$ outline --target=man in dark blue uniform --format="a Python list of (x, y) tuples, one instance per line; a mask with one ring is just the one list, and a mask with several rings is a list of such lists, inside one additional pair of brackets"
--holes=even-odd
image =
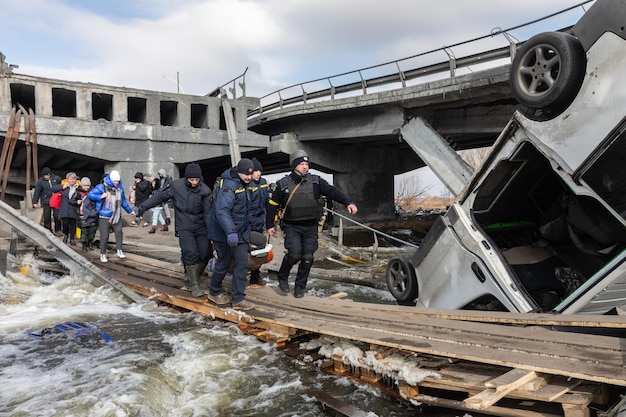
[(281, 221), (281, 227), (283, 231), (285, 248), (288, 252), (284, 257), (278, 273), (279, 287), (284, 296), (290, 292), (288, 282), (289, 272), (294, 265), (299, 262), (295, 283), (294, 296), (299, 299), (304, 296), (307, 282), (314, 258), (314, 253), (318, 247), (318, 221), (322, 214), (322, 208), (319, 201), (321, 195), (345, 205), (350, 214), (356, 214), (358, 210), (351, 198), (339, 189), (331, 185), (320, 176), (309, 173), (310, 165), (310, 160), (306, 152), (302, 150), (297, 150), (290, 155), (290, 163), (292, 172), (278, 181), (277, 186), (267, 206), (266, 225), (267, 230), (270, 235), (274, 234), (276, 212), (280, 209), (284, 214)]
[[(247, 310), (254, 308), (254, 305), (245, 299), (246, 277), (248, 269), (248, 255), (251, 230), (249, 204), (250, 194), (247, 189), (254, 171), (254, 164), (250, 159), (242, 158), (237, 165), (224, 171), (215, 186), (214, 199), (211, 215), (208, 236), (213, 242), (218, 258), (211, 279), (208, 300), (219, 305), (230, 303), (234, 309)], [(222, 283), (232, 261), (233, 265), (232, 276), (232, 296), (231, 300), (223, 293)]]
[[(255, 158), (252, 159), (254, 170), (252, 178), (247, 188), (250, 194), (250, 213), (251, 231), (262, 233), (265, 231), (266, 207), (269, 200), (269, 186), (266, 179), (262, 177), (262, 173), (263, 169), (261, 163)], [(250, 285), (266, 286), (266, 281), (260, 277), (260, 269), (257, 268), (250, 271)]]

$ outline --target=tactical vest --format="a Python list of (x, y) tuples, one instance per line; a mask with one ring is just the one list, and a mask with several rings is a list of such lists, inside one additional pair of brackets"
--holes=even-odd
[(284, 220), (288, 222), (295, 222), (309, 220), (317, 220), (323, 215), (323, 209), (315, 197), (314, 190), (314, 184), (319, 184), (319, 177), (315, 175), (311, 175), (308, 179), (304, 180), (297, 189), (293, 192), (296, 185), (289, 177), (285, 181), (281, 181), (281, 190), (285, 193), (289, 192), (293, 193), (291, 199), (285, 209)]

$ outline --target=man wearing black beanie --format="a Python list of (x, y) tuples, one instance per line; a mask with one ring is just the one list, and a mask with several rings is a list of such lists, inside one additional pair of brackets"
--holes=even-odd
[(295, 279), (294, 296), (299, 299), (304, 296), (309, 275), (314, 259), (314, 254), (318, 247), (318, 221), (322, 214), (322, 208), (319, 201), (321, 195), (345, 205), (349, 214), (356, 214), (358, 210), (351, 198), (338, 188), (331, 185), (320, 176), (309, 173), (310, 165), (310, 158), (304, 150), (296, 150), (290, 156), (291, 173), (277, 182), (277, 187), (267, 205), (266, 226), (269, 235), (273, 236), (274, 232), (276, 214), (280, 209), (284, 213), (280, 222), (284, 235), (284, 244), (287, 251), (278, 273), (279, 288), (283, 295), (287, 295), (290, 291), (288, 280), (290, 271), (295, 264), (299, 264)]
[(140, 215), (147, 210), (172, 199), (175, 213), (175, 231), (179, 238), (179, 244), (181, 248), (181, 259), (185, 269), (185, 277), (189, 279), (191, 292), (193, 297), (203, 296), (199, 284), (200, 277), (204, 270), (211, 256), (212, 250), (210, 243), (207, 237), (210, 218), (212, 191), (203, 181), (202, 171), (199, 165), (191, 162), (185, 169), (185, 177), (172, 181), (170, 187), (156, 194), (139, 206)]

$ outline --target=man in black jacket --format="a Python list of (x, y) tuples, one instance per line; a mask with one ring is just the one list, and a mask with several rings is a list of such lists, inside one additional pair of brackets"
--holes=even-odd
[(314, 258), (314, 253), (318, 247), (318, 221), (322, 214), (322, 208), (319, 201), (321, 195), (345, 205), (350, 214), (356, 214), (358, 210), (350, 197), (320, 177), (309, 173), (310, 159), (304, 150), (297, 150), (290, 155), (290, 163), (292, 172), (278, 181), (277, 186), (267, 206), (266, 221), (266, 227), (269, 234), (274, 235), (275, 219), (276, 213), (280, 208), (284, 213), (281, 224), (284, 235), (284, 244), (287, 251), (278, 273), (279, 288), (285, 296), (289, 293), (288, 279), (291, 268), (299, 262), (295, 283), (294, 296), (299, 299), (304, 296), (307, 282)]
[(168, 188), (154, 195), (139, 206), (139, 216), (147, 210), (171, 199), (173, 203), (175, 215), (175, 231), (179, 238), (179, 244), (181, 248), (181, 259), (185, 269), (185, 276), (189, 278), (192, 297), (201, 297), (202, 293), (199, 286), (199, 279), (211, 256), (211, 247), (208, 237), (208, 229), (210, 217), (212, 197), (211, 189), (204, 183), (200, 166), (194, 162), (186, 166), (185, 177), (173, 180)]
[[(43, 223), (45, 228), (56, 234), (61, 233), (61, 222), (58, 215), (58, 209), (52, 209), (49, 204), (52, 193), (52, 188), (53, 186), (61, 183), (61, 178), (51, 172), (50, 168), (44, 167), (41, 172), (41, 176), (37, 182), (33, 196), (33, 208), (43, 207)], [(52, 228), (52, 223), (51, 218), (54, 218), (54, 231)], [(37, 203), (41, 200), (41, 204)]]
[[(150, 197), (152, 189), (150, 182), (144, 179), (144, 176), (142, 172), (136, 172), (134, 176), (134, 182), (131, 188), (134, 193), (134, 203), (133, 205), (136, 213), (139, 206)], [(141, 219), (140, 215), (136, 215), (135, 219), (129, 224), (132, 226), (138, 226)]]

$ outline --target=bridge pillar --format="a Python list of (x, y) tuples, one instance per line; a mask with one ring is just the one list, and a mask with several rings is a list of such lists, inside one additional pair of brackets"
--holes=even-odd
[[(393, 216), (394, 210), (394, 176), (392, 172), (351, 172), (349, 173), (335, 173), (332, 178), (335, 185), (351, 197), (357, 206), (359, 211), (356, 217), (359, 221), (373, 221), (377, 220), (388, 219)], [(335, 205), (333, 209), (345, 215), (346, 211), (344, 207)]]

